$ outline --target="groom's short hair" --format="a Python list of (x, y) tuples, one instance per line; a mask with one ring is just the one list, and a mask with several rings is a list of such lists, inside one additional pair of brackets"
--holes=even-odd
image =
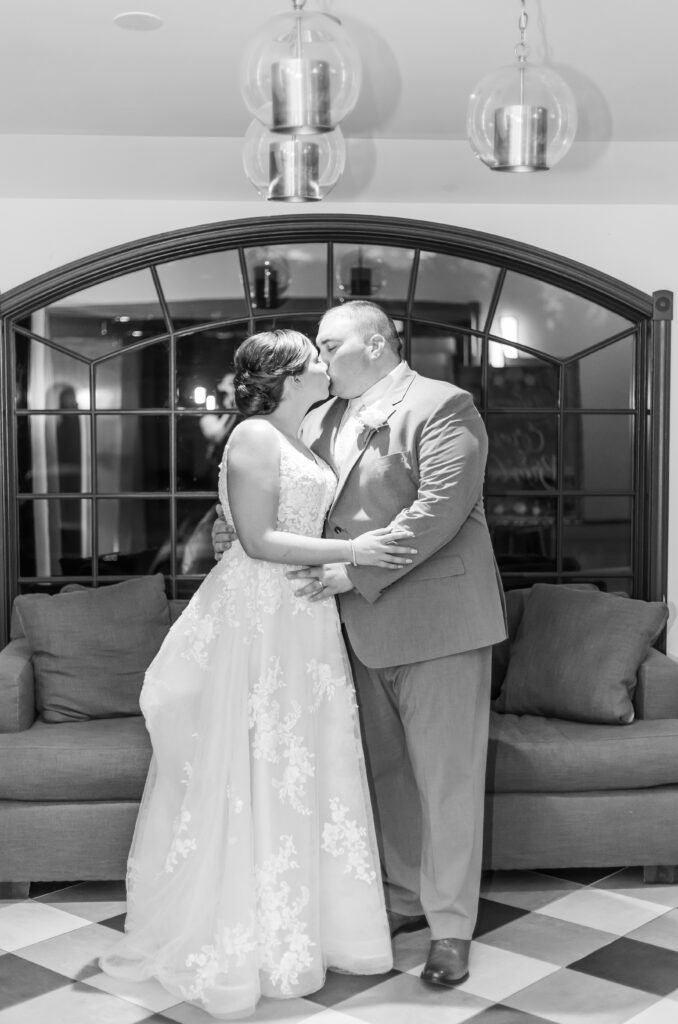
[(332, 308), (329, 312), (339, 310), (359, 324), (361, 330), (369, 337), (375, 334), (383, 336), (388, 346), (399, 358), (402, 353), (402, 343), (393, 319), (377, 304), (367, 300), (352, 300)]

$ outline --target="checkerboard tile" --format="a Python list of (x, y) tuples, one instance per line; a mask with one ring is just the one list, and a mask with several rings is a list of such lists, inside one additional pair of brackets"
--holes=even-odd
[[(328, 973), (324, 989), (303, 999), (261, 1001), (250, 1021), (258, 1023), (306, 1024), (465, 1024), (678, 1024), (678, 885), (644, 886), (640, 869), (557, 872), (496, 872), (484, 878), (477, 926), (471, 948), (470, 979), (451, 990), (423, 984), (419, 977), (431, 941), (428, 929), (399, 936), (394, 943), (394, 969), (387, 975), (364, 977)], [(33, 885), (29, 899), (0, 902), (0, 1024), (137, 1024), (209, 1024), (214, 1020), (196, 1006), (178, 1002), (157, 983), (127, 984), (101, 973), (97, 960), (125, 927), (123, 882), (62, 882)]]

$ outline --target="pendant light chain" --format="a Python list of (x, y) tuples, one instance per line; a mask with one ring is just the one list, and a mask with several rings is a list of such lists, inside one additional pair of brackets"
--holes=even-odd
[(522, 62), (526, 61), (529, 54), (529, 48), (526, 43), (526, 33), (528, 22), (528, 15), (526, 9), (526, 0), (521, 0), (521, 12), (518, 23), (520, 34), (520, 39), (514, 49), (515, 54), (518, 60)]

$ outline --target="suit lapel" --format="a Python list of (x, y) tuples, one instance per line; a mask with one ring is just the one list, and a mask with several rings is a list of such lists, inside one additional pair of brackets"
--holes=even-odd
[(347, 402), (342, 399), (336, 398), (331, 400), (326, 410), (322, 414), (315, 437), (310, 441), (310, 447), (317, 455), (331, 466), (338, 475), (339, 472), (334, 460), (334, 446), (337, 433)]

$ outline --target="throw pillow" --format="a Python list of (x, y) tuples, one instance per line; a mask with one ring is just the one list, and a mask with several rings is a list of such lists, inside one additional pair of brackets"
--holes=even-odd
[(664, 603), (642, 601), (596, 591), (581, 591), (557, 585), (535, 584), (531, 590), (512, 650), (504, 684), (494, 708), (505, 713), (530, 714), (596, 723), (621, 724), (632, 722), (634, 716), (633, 699), (638, 669), (668, 619), (668, 608)]
[(40, 594), (16, 597), (15, 606), (31, 650), (35, 677), (37, 711), (43, 721), (53, 723), (140, 714), (138, 700), (146, 669), (157, 652), (170, 626), (169, 606), (165, 593), (162, 573), (92, 589), (76, 589), (50, 597)]

